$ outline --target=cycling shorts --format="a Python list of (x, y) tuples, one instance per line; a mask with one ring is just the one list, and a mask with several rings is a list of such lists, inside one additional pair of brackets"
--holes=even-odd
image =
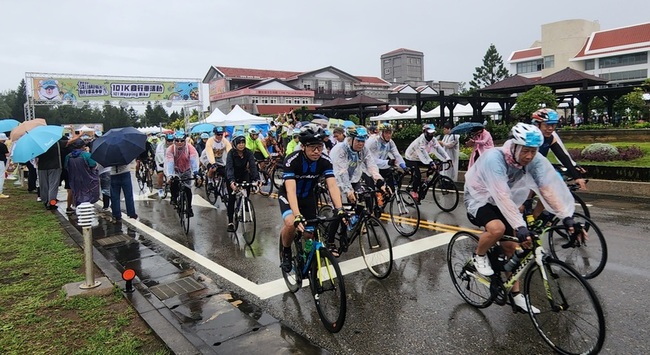
[[(305, 219), (315, 219), (317, 216), (317, 202), (315, 196), (312, 195), (304, 199), (298, 199), (298, 206), (301, 213)], [(286, 194), (280, 194), (278, 197), (279, 204), (282, 215), (283, 221), (288, 215), (293, 213), (290, 207)]]
[(469, 221), (475, 225), (481, 227), (485, 227), (490, 221), (495, 220), (501, 220), (505, 227), (505, 235), (514, 235), (513, 228), (509, 224), (504, 216), (497, 206), (488, 203), (478, 209), (476, 216), (472, 216), (471, 214), (467, 214)]

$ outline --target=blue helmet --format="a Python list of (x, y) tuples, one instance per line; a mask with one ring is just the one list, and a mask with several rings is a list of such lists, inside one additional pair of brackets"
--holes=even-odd
[(533, 122), (541, 123), (542, 122), (549, 124), (556, 124), (559, 122), (559, 118), (557, 112), (552, 109), (543, 108), (538, 110), (533, 113), (531, 117)]
[(423, 125), (423, 132), (432, 133), (434, 133), (436, 128), (434, 124), (430, 123), (428, 124)]
[(174, 133), (175, 140), (176, 139), (184, 139), (186, 138), (186, 134), (185, 131), (181, 130), (179, 130)]
[(233, 133), (233, 138), (232, 142), (235, 146), (241, 142), (243, 141), (244, 142), (247, 140), (243, 131), (237, 131)]
[(166, 135), (166, 140), (169, 141), (173, 141), (174, 139), (174, 134), (170, 133)]
[(346, 133), (347, 137), (351, 137), (356, 139), (359, 141), (365, 141), (368, 137), (369, 136), (368, 131), (365, 127), (361, 126), (353, 126), (355, 125), (348, 127)]
[(223, 134), (225, 132), (223, 127), (219, 126), (213, 128), (213, 133), (216, 134)]
[(208, 139), (209, 137), (208, 133), (202, 133), (200, 136), (201, 139)]

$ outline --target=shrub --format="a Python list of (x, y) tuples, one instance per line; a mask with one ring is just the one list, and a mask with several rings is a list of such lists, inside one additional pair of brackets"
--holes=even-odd
[(469, 155), (466, 153), (462, 151), (460, 151), (459, 154), (459, 160), (469, 160)]
[(582, 159), (594, 161), (608, 161), (617, 160), (619, 153), (618, 149), (612, 145), (600, 143), (595, 143), (586, 147), (581, 153)]
[(638, 123), (631, 124), (630, 127), (631, 128), (637, 129), (650, 128), (650, 122), (636, 122)]
[(499, 140), (499, 141), (508, 139), (508, 136), (512, 127), (515, 125), (513, 124), (506, 124), (502, 122), (496, 123), (490, 120), (486, 128), (487, 130), (495, 141)]
[(627, 147), (622, 147), (618, 149), (619, 153), (619, 160), (633, 160), (639, 158), (643, 156), (643, 152), (642, 151), (639, 147), (635, 146), (631, 146)]
[(412, 141), (419, 136), (422, 132), (422, 125), (414, 124), (408, 124), (400, 128), (396, 129), (393, 135), (393, 139), (398, 140), (405, 140)]

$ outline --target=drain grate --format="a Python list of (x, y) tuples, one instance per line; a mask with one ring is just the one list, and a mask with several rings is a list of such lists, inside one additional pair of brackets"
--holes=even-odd
[(119, 235), (115, 235), (99, 239), (97, 241), (98, 244), (105, 247), (123, 243), (131, 241), (133, 239), (129, 236), (124, 234), (117, 234)]
[(153, 294), (161, 300), (163, 300), (179, 295), (196, 291), (203, 289), (206, 286), (191, 277), (187, 277), (170, 283), (154, 286), (149, 289)]

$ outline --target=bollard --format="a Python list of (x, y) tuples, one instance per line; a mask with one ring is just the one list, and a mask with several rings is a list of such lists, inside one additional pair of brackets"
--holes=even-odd
[(76, 207), (76, 212), (78, 219), (78, 225), (82, 227), (84, 246), (86, 276), (85, 285), (83, 282), (79, 287), (82, 289), (89, 289), (97, 287), (102, 283), (94, 280), (94, 271), (92, 237), (92, 232), (91, 228), (95, 217), (94, 206), (87, 202), (85, 202)]

